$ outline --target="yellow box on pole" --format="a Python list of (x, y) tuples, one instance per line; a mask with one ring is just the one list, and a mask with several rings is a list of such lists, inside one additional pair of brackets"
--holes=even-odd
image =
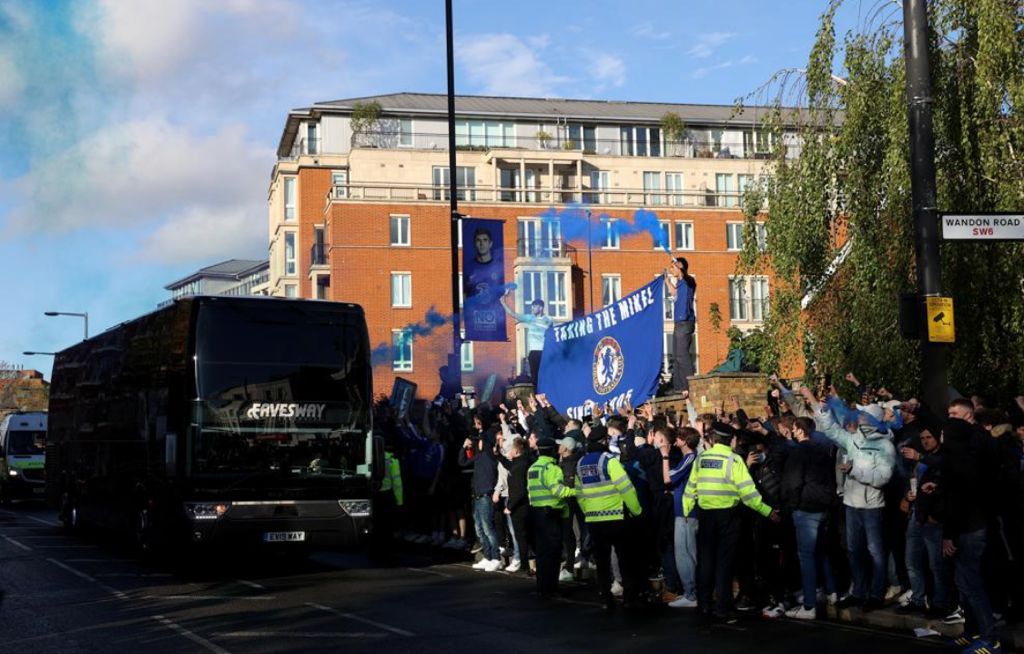
[(926, 306), (928, 342), (951, 343), (955, 342), (954, 312), (953, 299), (948, 297), (926, 297)]

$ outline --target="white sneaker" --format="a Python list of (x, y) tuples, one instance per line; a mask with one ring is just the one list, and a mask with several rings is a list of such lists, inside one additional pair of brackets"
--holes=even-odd
[(839, 600), (837, 593), (833, 592), (826, 595), (826, 600), (829, 606), (833, 606), (837, 604)]
[(812, 608), (808, 609), (803, 607), (803, 605), (800, 605), (785, 612), (786, 617), (801, 620), (816, 620), (816, 609)]
[(577, 559), (574, 564), (573, 567), (574, 569), (579, 570), (584, 568), (585, 562), (581, 559)]
[(563, 568), (559, 575), (558, 582), (570, 582), (575, 580), (575, 576), (568, 570)]
[(698, 604), (696, 600), (682, 596), (677, 599), (673, 601), (668, 603), (668, 606), (674, 608), (696, 608)]
[(504, 569), (508, 572), (513, 573), (518, 572), (521, 568), (521, 562), (518, 560), (514, 560)]
[(884, 599), (887, 601), (899, 597), (903, 592), (903, 588), (900, 586), (888, 586)]
[(900, 606), (908, 606), (911, 602), (913, 595), (913, 590), (907, 590), (898, 597), (898, 602)]
[(617, 597), (622, 597), (624, 590), (622, 585), (618, 580), (614, 580), (610, 590), (612, 596)]
[(482, 559), (473, 564), (472, 568), (478, 570), (483, 570), (489, 565), (490, 561), (487, 559)]
[(768, 606), (762, 609), (762, 617), (769, 619), (773, 619), (781, 617), (786, 613), (785, 608), (781, 603), (773, 606)]
[(495, 559), (487, 562), (486, 566), (482, 568), (483, 571), (488, 572), (495, 572), (503, 570), (503, 565), (500, 559)]

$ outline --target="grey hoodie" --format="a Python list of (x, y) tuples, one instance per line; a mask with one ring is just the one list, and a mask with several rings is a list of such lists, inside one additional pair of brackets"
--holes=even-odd
[(896, 459), (895, 449), (892, 443), (893, 433), (888, 430), (881, 432), (872, 427), (862, 425), (852, 434), (837, 424), (828, 408), (822, 405), (814, 415), (817, 428), (841, 448), (852, 464), (852, 468), (843, 481), (843, 502), (847, 507), (873, 509), (885, 507), (883, 488), (892, 475)]

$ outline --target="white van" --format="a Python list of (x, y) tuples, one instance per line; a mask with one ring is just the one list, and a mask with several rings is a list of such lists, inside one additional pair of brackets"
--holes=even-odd
[(36, 498), (43, 499), (45, 491), (45, 448), (47, 425), (47, 412), (19, 412), (7, 415), (0, 423), (0, 501), (7, 503), (16, 498)]

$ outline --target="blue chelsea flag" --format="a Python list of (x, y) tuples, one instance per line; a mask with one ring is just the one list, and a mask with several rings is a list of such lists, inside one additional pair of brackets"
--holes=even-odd
[(656, 394), (662, 363), (664, 309), (663, 305), (664, 277), (658, 277), (655, 281), (600, 310), (571, 322), (553, 326), (546, 332), (538, 388), (558, 410), (575, 418), (588, 414), (587, 401), (591, 400), (598, 404), (610, 403), (614, 410), (626, 402), (637, 406)]

